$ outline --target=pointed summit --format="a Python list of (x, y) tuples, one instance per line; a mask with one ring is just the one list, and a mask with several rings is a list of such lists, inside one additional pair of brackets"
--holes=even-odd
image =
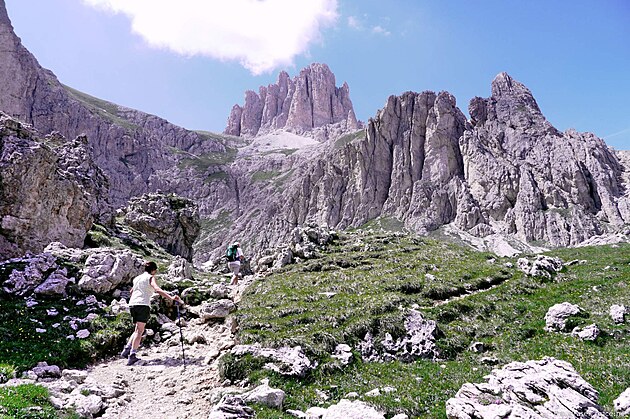
[(526, 86), (514, 79), (506, 72), (501, 72), (496, 76), (492, 82), (492, 97), (498, 100), (505, 97), (516, 98), (528, 104), (534, 110), (540, 114), (540, 110), (530, 90)]
[(492, 82), (492, 95), (489, 100), (496, 105), (496, 114), (498, 119), (506, 123), (523, 128), (533, 125), (540, 124), (555, 132), (555, 130), (544, 117), (531, 91), (523, 84), (513, 78), (505, 72), (501, 72), (496, 76)]

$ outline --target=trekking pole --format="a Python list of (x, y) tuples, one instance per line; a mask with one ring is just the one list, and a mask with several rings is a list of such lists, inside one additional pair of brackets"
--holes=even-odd
[(180, 335), (180, 339), (182, 350), (183, 366), (185, 370), (186, 364), (184, 349), (184, 346), (182, 328), (180, 314), (179, 305), (179, 301), (175, 301), (176, 306), (177, 310), (177, 318), (179, 326)]

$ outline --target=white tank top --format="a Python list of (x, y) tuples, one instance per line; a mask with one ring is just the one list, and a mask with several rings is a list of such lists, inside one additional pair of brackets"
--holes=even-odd
[(132, 294), (128, 305), (139, 305), (150, 306), (150, 301), (154, 291), (153, 287), (150, 285), (151, 277), (151, 273), (145, 272), (138, 276), (133, 279), (133, 283)]

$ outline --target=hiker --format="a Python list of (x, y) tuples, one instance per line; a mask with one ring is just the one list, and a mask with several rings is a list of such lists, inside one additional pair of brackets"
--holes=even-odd
[(182, 304), (184, 303), (179, 296), (171, 296), (160, 288), (157, 284), (155, 278), (158, 269), (156, 263), (151, 261), (144, 264), (145, 272), (133, 279), (133, 285), (129, 301), (130, 312), (135, 325), (135, 329), (123, 351), (121, 353), (121, 357), (128, 358), (127, 365), (132, 365), (140, 360), (136, 353), (139, 346), (147, 323), (150, 317), (150, 301), (154, 291), (163, 297)]
[(241, 262), (244, 258), (243, 252), (240, 247), (240, 242), (236, 242), (228, 247), (226, 254), (228, 262), (228, 267), (233, 274), (231, 281), (231, 285), (237, 285), (238, 281), (241, 264)]

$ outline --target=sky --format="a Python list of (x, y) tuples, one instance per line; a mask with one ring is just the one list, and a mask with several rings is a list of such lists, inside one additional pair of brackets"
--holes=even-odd
[(364, 121), (375, 116), (390, 96), (409, 91), (450, 91), (466, 116), (470, 98), (490, 96), (491, 80), (504, 70), (531, 90), (545, 116), (557, 128), (593, 132), (616, 149), (630, 150), (630, 1), (626, 0), (385, 0), (5, 0), (15, 31), (42, 66), (53, 71), (62, 83), (97, 97), (156, 115), (189, 129), (223, 132), (233, 104), (243, 104), (245, 91), (275, 83), (281, 69), (293, 77), (312, 62), (326, 63), (335, 74), (338, 87), (347, 81), (357, 117)]

